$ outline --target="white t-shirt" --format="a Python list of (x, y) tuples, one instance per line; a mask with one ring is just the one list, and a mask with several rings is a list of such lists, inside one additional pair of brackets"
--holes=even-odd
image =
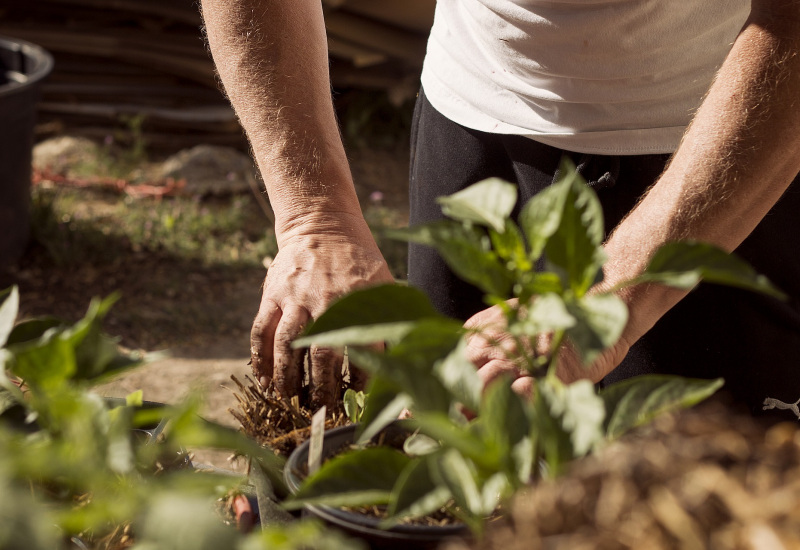
[(439, 112), (461, 125), (486, 132), (523, 135), (553, 146), (577, 152), (608, 154), (670, 153), (675, 150), (686, 127), (750, 13), (750, 0), (438, 0), (421, 81), (427, 97)]

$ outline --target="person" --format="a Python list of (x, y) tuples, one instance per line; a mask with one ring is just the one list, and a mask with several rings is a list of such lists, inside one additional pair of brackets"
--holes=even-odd
[[(792, 403), (800, 396), (800, 261), (794, 251), (799, 234), (800, 184), (792, 184), (800, 170), (800, 55), (800, 3), (787, 0), (732, 0), (728, 2), (633, 0), (591, 2), (524, 0), (438, 0), (412, 129), (411, 224), (440, 217), (434, 199), (492, 175), (518, 183), (522, 202), (554, 180), (562, 154), (571, 157), (603, 203), (608, 236), (604, 248), (608, 258), (599, 292), (640, 273), (661, 244), (680, 239), (702, 240), (740, 254), (791, 297), (785, 302), (734, 289), (702, 285), (690, 294), (658, 285), (640, 285), (619, 291), (631, 314), (621, 339), (587, 370), (568, 358), (561, 361), (559, 375), (567, 381), (588, 377), (603, 384), (650, 371), (701, 377), (725, 376), (730, 392), (755, 410), (766, 397)], [(262, 301), (252, 330), (252, 365), (264, 384), (271, 379), (281, 395), (296, 395), (300, 385), (299, 352), (291, 349), (291, 340), (336, 297), (354, 288), (393, 280), (360, 212), (332, 106), (323, 15), (320, 0), (201, 0), (208, 43), (226, 91), (248, 135), (274, 210), (279, 251), (266, 276)], [(426, 290), (440, 311), (464, 319), (468, 326), (502, 327), (498, 308), (485, 308), (475, 290), (457, 281), (431, 250), (412, 246), (409, 253), (409, 282)], [(484, 339), (472, 338), (469, 354), (485, 382), (510, 373), (517, 391), (530, 391), (530, 380)], [(337, 357), (330, 349), (310, 350), (312, 398), (321, 403), (332, 401)]]

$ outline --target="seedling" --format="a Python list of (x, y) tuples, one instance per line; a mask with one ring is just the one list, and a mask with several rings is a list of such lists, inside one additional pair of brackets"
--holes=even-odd
[[(627, 307), (613, 292), (589, 293), (602, 278), (604, 228), (600, 201), (575, 170), (565, 165), (562, 179), (526, 203), (516, 223), (509, 218), (517, 200), (516, 186), (497, 179), (485, 180), (440, 201), (448, 220), (394, 232), (395, 237), (435, 247), (454, 272), (483, 291), (487, 305), (499, 305), (505, 312), (507, 331), (516, 342), (508, 356), (535, 378), (534, 395), (527, 399), (511, 391), (510, 380), (499, 380), (485, 389), (464, 353), (469, 332), (459, 322), (439, 315), (419, 290), (392, 284), (353, 292), (332, 305), (294, 345), (347, 346), (350, 360), (371, 375), (359, 441), (366, 442), (408, 408), (413, 412), (413, 425), (434, 444), (411, 456), (394, 450), (366, 448), (330, 461), (308, 478), (289, 506), (317, 503), (332, 505), (386, 505), (389, 525), (405, 518), (422, 516), (447, 505), (477, 532), (502, 501), (536, 478), (558, 475), (569, 461), (582, 456), (665, 411), (696, 404), (721, 387), (722, 380), (692, 380), (669, 376), (647, 376), (631, 379), (599, 393), (589, 380), (565, 385), (556, 376), (559, 354), (567, 340), (586, 365), (619, 339), (628, 319)], [(655, 254), (644, 275), (621, 286), (649, 282), (689, 289), (702, 280), (783, 296), (763, 277), (735, 257), (705, 243), (670, 243)], [(546, 336), (551, 343), (548, 353), (536, 354), (529, 343)], [(356, 473), (379, 472), (380, 486), (372, 486)], [(368, 346), (378, 340), (388, 343), (384, 353)], [(540, 260), (547, 266), (543, 272), (533, 270)], [(477, 414), (471, 421), (464, 410)]]

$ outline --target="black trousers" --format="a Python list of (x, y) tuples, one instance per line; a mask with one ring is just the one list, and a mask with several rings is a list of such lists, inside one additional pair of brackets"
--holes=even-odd
[[(735, 251), (791, 297), (785, 302), (748, 291), (702, 283), (667, 314), (633, 346), (624, 362), (600, 384), (606, 384), (645, 373), (666, 373), (701, 378), (725, 377), (725, 391), (756, 414), (767, 396), (792, 404), (800, 398), (800, 219), (800, 177), (740, 247)], [(615, 227), (661, 173), (670, 155), (605, 156), (574, 153), (554, 148), (524, 137), (491, 134), (464, 128), (436, 112), (421, 92), (416, 106), (411, 136), (410, 219), (411, 226), (443, 218), (435, 199), (489, 177), (500, 177), (518, 185), (520, 205), (552, 183), (563, 154), (570, 157), (589, 185), (595, 189), (602, 203), (607, 234)], [(441, 313), (464, 320), (486, 307), (479, 290), (457, 278), (432, 248), (412, 244), (409, 249), (409, 283), (424, 290)], [(794, 418), (790, 411), (779, 411), (787, 421)]]

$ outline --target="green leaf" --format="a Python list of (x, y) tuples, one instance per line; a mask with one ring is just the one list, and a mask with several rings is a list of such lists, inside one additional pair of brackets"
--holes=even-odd
[(495, 253), (506, 262), (507, 269), (519, 272), (527, 272), (532, 271), (534, 266), (527, 252), (524, 238), (518, 226), (509, 218), (505, 222), (505, 231), (501, 233), (493, 230), (488, 231)]
[[(407, 393), (398, 393), (393, 390), (393, 386), (385, 386), (389, 391), (380, 391), (375, 384), (374, 380), (367, 407), (361, 420), (360, 431), (356, 442), (361, 444), (370, 440), (398, 418), (402, 411), (412, 406), (413, 401)], [(381, 387), (385, 384), (381, 382)]]
[(353, 423), (358, 423), (362, 412), (362, 407), (360, 407), (358, 402), (357, 393), (362, 393), (362, 397), (364, 392), (358, 392), (348, 387), (343, 397), (343, 406), (348, 419)]
[(574, 316), (570, 314), (563, 300), (558, 294), (548, 293), (535, 298), (530, 306), (524, 318), (512, 326), (512, 333), (532, 337), (546, 332), (566, 330), (574, 326), (577, 322)]
[(616, 438), (634, 427), (647, 423), (659, 414), (680, 408), (688, 408), (707, 398), (718, 390), (724, 383), (723, 379), (703, 380), (664, 375), (646, 375), (628, 379), (609, 386), (601, 391), (599, 395), (604, 402), (607, 413), (605, 431), (608, 438)]
[(11, 369), (14, 374), (25, 380), (28, 385), (39, 388), (53, 387), (69, 379), (75, 372), (77, 367), (73, 344), (62, 338), (59, 332), (52, 330), (47, 332), (38, 340), (14, 345), (8, 349), (14, 354)]
[(14, 327), (7, 340), (6, 345), (9, 346), (38, 339), (47, 331), (54, 328), (65, 327), (65, 324), (60, 320), (54, 317), (44, 317), (20, 322)]
[(320, 504), (334, 506), (363, 506), (389, 503), (392, 490), (398, 478), (411, 461), (409, 457), (394, 449), (383, 447), (370, 447), (335, 456), (323, 464), (320, 469), (305, 480), (298, 491), (285, 505), (292, 510), (307, 504)]
[(403, 450), (408, 456), (417, 457), (431, 454), (439, 450), (441, 446), (439, 442), (432, 438), (419, 432), (415, 432), (408, 436), (404, 442), (403, 446)]
[(526, 484), (530, 482), (535, 464), (536, 454), (535, 444), (532, 437), (526, 436), (513, 447), (511, 454), (514, 466), (513, 471), (516, 472), (518, 482), (522, 484)]
[(368, 344), (402, 337), (411, 327), (411, 322), (426, 318), (440, 318), (425, 294), (415, 288), (401, 285), (382, 285), (352, 292), (336, 301), (313, 323), (304, 332), (305, 337), (296, 340), (293, 347), (304, 347), (314, 343), (326, 341), (320, 337), (310, 338), (325, 333), (331, 333), (325, 345), (345, 345)]
[(481, 404), (478, 422), (482, 429), (485, 441), (496, 449), (497, 454), (505, 461), (508, 468), (512, 467), (512, 449), (529, 434), (531, 428), (526, 405), (522, 397), (511, 390), (511, 380), (502, 377), (490, 385), (486, 390)]
[(136, 545), (155, 550), (217, 550), (225, 548), (234, 548), (238, 537), (235, 530), (223, 524), (207, 502), (197, 497), (172, 493), (158, 495), (152, 499), (143, 519), (140, 538)]
[(764, 293), (785, 300), (787, 296), (762, 275), (757, 274), (751, 266), (733, 254), (728, 253), (710, 244), (688, 241), (665, 244), (655, 253), (643, 275), (631, 283), (656, 282), (683, 289), (690, 289), (702, 280)]
[(123, 475), (132, 472), (134, 465), (134, 454), (131, 436), (133, 409), (129, 406), (114, 408), (115, 414), (111, 415), (111, 424), (108, 434), (107, 463), (108, 467), (114, 472)]
[(447, 487), (452, 494), (457, 504), (474, 516), (482, 517), (489, 514), (492, 510), (486, 511), (484, 507), (484, 502), (477, 481), (478, 474), (474, 466), (455, 449), (447, 449), (440, 455), (436, 465), (434, 475), (439, 480)]
[(540, 392), (547, 404), (551, 416), (558, 421), (562, 430), (569, 435), (573, 451), (575, 457), (583, 456), (603, 439), (603, 423), (605, 416), (605, 403), (596, 393), (593, 384), (587, 380), (580, 380), (567, 386), (555, 379), (546, 379), (539, 383)]
[(57, 527), (55, 515), (52, 505), (34, 497), (30, 488), (24, 483), (20, 484), (14, 483), (4, 475), (0, 475), (0, 519), (0, 548), (11, 550), (21, 549), (30, 550), (50, 550), (64, 547), (64, 537)]
[(499, 506), (502, 501), (512, 493), (512, 487), (506, 474), (502, 472), (497, 472), (489, 477), (483, 484), (481, 488), (482, 507), (484, 511), (484, 516), (489, 516)]
[(461, 338), (457, 347), (441, 361), (434, 366), (433, 373), (442, 383), (454, 398), (474, 412), (478, 409), (483, 386), (482, 382), (473, 363), (466, 357), (467, 342), (465, 338)]
[(433, 307), (425, 294), (421, 291), (409, 286), (393, 284), (388, 284), (357, 290), (337, 300), (311, 325), (306, 329), (305, 334), (318, 334), (336, 329), (356, 326), (373, 325), (379, 323), (390, 323), (416, 321), (424, 318), (441, 317)]
[(547, 261), (563, 270), (574, 294), (579, 297), (584, 295), (602, 273), (600, 269), (605, 261), (605, 255), (601, 246), (604, 236), (604, 225), (601, 205), (594, 191), (586, 185), (582, 178), (572, 169), (565, 167), (565, 178), (552, 186), (566, 194), (562, 214), (558, 228), (550, 237), (545, 247)]
[(591, 364), (602, 351), (612, 346), (617, 342), (625, 327), (628, 319), (628, 309), (624, 302), (614, 294), (589, 295), (568, 304), (568, 310), (577, 323), (566, 329), (566, 335), (579, 353), (585, 365)]
[[(347, 537), (335, 529), (328, 528), (317, 520), (303, 519), (286, 525), (271, 525), (255, 531), (242, 540), (235, 546), (235, 550), (368, 550), (368, 546), (360, 539)], [(146, 550), (137, 547), (133, 550)]]
[(366, 389), (364, 408), (361, 417), (361, 428), (373, 421), (402, 391), (398, 384), (386, 376), (380, 373), (373, 373), (369, 378), (368, 385)]
[(408, 322), (380, 323), (369, 326), (355, 326), (307, 336), (296, 339), (292, 344), (293, 349), (304, 348), (313, 345), (329, 347), (336, 347), (366, 345), (394, 341), (402, 338), (416, 326), (412, 320)]
[(276, 494), (282, 495), (287, 493), (282, 473), (285, 461), (271, 450), (260, 445), (254, 440), (235, 429), (205, 420), (199, 416), (198, 412), (201, 402), (197, 395), (192, 394), (178, 407), (161, 408), (154, 410), (143, 409), (135, 412), (133, 425), (154, 424), (165, 418), (170, 420), (166, 439), (179, 447), (233, 450), (258, 461), (272, 484)]
[(441, 442), (443, 447), (455, 449), (475, 462), (478, 466), (491, 470), (497, 469), (500, 465), (500, 459), (492, 449), (488, 448), (483, 440), (475, 434), (466, 429), (455, 425), (446, 413), (415, 412), (412, 423), (419, 427), (421, 432)]
[(126, 405), (130, 407), (141, 407), (143, 404), (143, 390), (140, 389), (130, 393), (125, 397)]
[(19, 294), (17, 286), (14, 286), (0, 293), (0, 348), (5, 345), (12, 331), (18, 313), (19, 303)]
[(392, 498), (388, 511), (390, 518), (382, 527), (388, 527), (396, 523), (400, 519), (423, 517), (440, 509), (452, 498), (452, 494), (447, 487), (436, 483), (432, 472), (437, 456), (428, 456), (427, 457), (414, 459), (403, 471), (398, 478), (392, 492)]
[(490, 227), (502, 234), (505, 230), (505, 220), (510, 216), (517, 199), (517, 191), (516, 186), (497, 178), (490, 178), (474, 184), (450, 196), (437, 198), (437, 202), (442, 206), (442, 210), (445, 215), (453, 219), (471, 222)]
[(561, 295), (564, 291), (562, 281), (558, 274), (550, 272), (540, 272), (531, 271), (518, 274), (518, 281), (515, 287), (520, 303), (526, 303), (530, 301), (532, 297), (539, 296), (550, 293)]
[(119, 299), (119, 295), (115, 293), (102, 300), (96, 299), (92, 300), (85, 316), (74, 325), (60, 330), (59, 338), (67, 342), (73, 348), (75, 357), (75, 369), (69, 376), (74, 379), (98, 381), (99, 377), (107, 377), (131, 367), (140, 365), (143, 361), (138, 355), (130, 355), (120, 352), (116, 338), (112, 338), (102, 332), (102, 321), (115, 302)]
[(560, 180), (532, 198), (521, 211), (520, 223), (528, 240), (531, 259), (536, 260), (544, 252), (549, 263), (556, 267), (555, 271), (561, 271), (574, 294), (581, 297), (601, 274), (600, 270), (605, 258), (601, 245), (604, 237), (604, 227), (601, 206), (596, 196), (571, 165), (564, 161), (561, 168), (564, 175)]
[(394, 358), (401, 359), (428, 373), (431, 372), (434, 363), (448, 356), (458, 345), (464, 333), (463, 324), (459, 321), (443, 317), (436, 319), (425, 319), (420, 321), (398, 342), (388, 348), (388, 355)]
[(531, 260), (535, 261), (540, 258), (550, 237), (558, 230), (563, 214), (565, 204), (568, 198), (568, 187), (562, 182), (548, 187), (531, 198), (522, 209), (519, 220), (528, 242)]
[(393, 357), (386, 353), (377, 353), (371, 350), (352, 348), (348, 352), (352, 362), (367, 372), (381, 376), (395, 384), (398, 392), (405, 393), (411, 397), (415, 406), (420, 410), (433, 410), (440, 411), (448, 409), (450, 400), (448, 393), (438, 380), (425, 374), (429, 374), (430, 364), (424, 372), (418, 364), (401, 357)]
[(504, 264), (491, 249), (489, 238), (479, 229), (462, 225), (448, 220), (386, 232), (391, 237), (434, 247), (454, 273), (465, 281), (475, 285), (485, 292), (503, 298), (508, 298), (513, 284), (513, 277)]

